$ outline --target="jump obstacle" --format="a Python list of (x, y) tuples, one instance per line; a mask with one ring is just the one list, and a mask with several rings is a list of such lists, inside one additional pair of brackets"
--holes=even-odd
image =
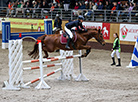
[(11, 28), (10, 21), (2, 21), (2, 49), (4, 49), (8, 48), (9, 39), (10, 40), (14, 40), (19, 39), (23, 38), (21, 39), (27, 38), (31, 38), (35, 40), (40, 36), (44, 35), (45, 34), (52, 34), (52, 19), (44, 19), (44, 31), (40, 32), (25, 32), (11, 33), (11, 29), (10, 31)]
[(128, 68), (134, 68), (138, 67), (138, 38), (137, 38), (134, 48), (133, 53), (131, 59), (131, 63), (130, 61), (129, 66), (125, 66)]
[[(28, 87), (28, 85), (32, 84), (38, 81), (40, 81), (38, 85), (34, 88), (39, 89), (43, 89), (48, 88), (49, 90), (50, 86), (44, 81), (44, 77), (45, 78), (54, 74), (60, 71), (61, 73), (59, 80), (70, 80), (72, 76), (76, 81), (88, 81), (88, 80), (82, 73), (81, 62), (81, 51), (79, 51), (80, 53), (77, 55), (73, 55), (73, 51), (65, 51), (61, 50), (60, 52), (60, 56), (56, 56), (51, 58), (47, 58), (43, 59), (42, 56), (42, 48), (41, 41), (38, 41), (39, 49), (39, 59), (35, 60), (30, 60), (22, 61), (23, 54), (22, 51), (22, 39), (18, 40), (10, 40), (9, 43), (9, 80), (4, 82), (5, 83), (5, 87), (2, 89), (13, 90), (20, 90), (21, 87), (25, 87), (24, 88)], [(35, 69), (40, 69), (40, 77), (37, 78), (33, 80), (26, 83), (23, 83), (23, 77), (22, 79), (23, 71), (26, 70), (33, 70)], [(79, 60), (80, 73), (77, 78), (76, 76), (75, 78), (73, 71), (73, 58), (77, 58), (78, 56)], [(61, 67), (55, 70), (50, 73), (46, 74), (43, 74), (43, 68), (46, 67), (52, 67), (54, 66), (61, 66)], [(23, 68), (23, 64), (30, 63), (36, 63), (34, 62), (39, 62), (39, 66), (33, 67), (29, 67)], [(58, 61), (56, 60), (61, 60), (61, 63), (50, 64), (48, 65), (43, 65), (43, 62), (49, 62)]]
[[(3, 21), (2, 24), (2, 48), (5, 49), (8, 47), (9, 47), (9, 80), (4, 82), (6, 87), (2, 89), (16, 90), (20, 90), (20, 87), (26, 87), (30, 84), (34, 83), (40, 80), (40, 81), (39, 85), (37, 85), (36, 89), (45, 88), (50, 88), (50, 86), (46, 84), (43, 78), (47, 77), (56, 73), (60, 71), (61, 73), (60, 77), (58, 78), (61, 80), (70, 80), (72, 76), (76, 81), (88, 81), (88, 80), (82, 73), (81, 64), (81, 60), (80, 55), (73, 55), (73, 51), (66, 51), (60, 50), (60, 56), (57, 56), (53, 58), (47, 59), (42, 59), (40, 56), (42, 56), (40, 44), (41, 42), (39, 43), (39, 59), (36, 60), (22, 61), (23, 54), (22, 53), (22, 40), (15, 40), (17, 39), (32, 38), (35, 40), (40, 36), (46, 34), (52, 34), (52, 20), (48, 19), (45, 19), (44, 22), (44, 32), (27, 32), (11, 33), (10, 30), (10, 22), (8, 21)], [(41, 76), (36, 79), (29, 82), (25, 84), (23, 82), (22, 75), (24, 70), (33, 70), (36, 69), (40, 69), (40, 74)], [(80, 74), (79, 75), (77, 78), (74, 76), (73, 69), (73, 58), (75, 57), (79, 57)], [(57, 69), (50, 73), (43, 75), (43, 68), (48, 67), (52, 67), (55, 66), (61, 66), (62, 68)], [(33, 63), (35, 62), (39, 62), (40, 65), (35, 67), (31, 67), (23, 68), (23, 64), (29, 63)], [(58, 61), (56, 60), (61, 60), (61, 63), (52, 64), (48, 65), (43, 65), (42, 61), (43, 62), (47, 62)]]

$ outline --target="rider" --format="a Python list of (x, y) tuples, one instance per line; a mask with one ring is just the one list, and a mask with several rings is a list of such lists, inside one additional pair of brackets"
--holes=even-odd
[(60, 17), (59, 18), (59, 14), (56, 14), (56, 18), (54, 22), (54, 27), (53, 32), (57, 31), (58, 29), (61, 30), (62, 29), (61, 24), (62, 26), (62, 21)]
[[(72, 26), (73, 27), (77, 27), (77, 30), (80, 31), (85, 31), (85, 29), (82, 24), (82, 23), (84, 19), (84, 17), (80, 15), (78, 18), (78, 20), (74, 21), (72, 21), (68, 23), (65, 24), (65, 30), (69, 36), (68, 35), (67, 43), (65, 47), (65, 48), (70, 49), (69, 44), (73, 37), (73, 35), (71, 31)], [(79, 28), (80, 25), (81, 28)]]

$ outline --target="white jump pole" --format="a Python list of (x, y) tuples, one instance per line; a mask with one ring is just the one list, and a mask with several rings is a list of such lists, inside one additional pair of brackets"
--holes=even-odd
[(43, 62), (42, 53), (42, 45), (41, 40), (38, 40), (39, 48), (39, 56), (40, 70), (40, 75), (41, 79), (40, 77), (40, 83), (34, 88), (39, 89), (49, 89), (50, 88), (49, 84), (48, 86), (44, 80), (43, 73), (43, 64), (42, 60)]
[[(76, 79), (74, 80), (79, 81), (89, 81), (89, 78), (88, 80), (82, 72), (82, 68), (81, 57), (79, 57), (79, 63), (80, 73)], [(79, 52), (80, 56), (82, 53), (80, 49)]]

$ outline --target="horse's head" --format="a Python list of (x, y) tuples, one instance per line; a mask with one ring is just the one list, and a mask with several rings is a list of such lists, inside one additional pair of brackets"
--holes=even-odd
[(94, 34), (95, 39), (102, 45), (104, 46), (105, 44), (105, 42), (103, 38), (103, 34), (102, 34), (100, 29), (98, 30), (97, 30), (96, 34)]

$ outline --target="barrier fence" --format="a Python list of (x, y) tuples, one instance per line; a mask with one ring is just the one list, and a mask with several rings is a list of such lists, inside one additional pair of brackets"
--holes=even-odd
[(68, 19), (72, 20), (77, 19), (78, 15), (82, 15), (84, 16), (86, 21), (97, 21), (114, 22), (138, 22), (138, 12), (137, 10), (127, 11), (120, 10), (116, 10), (112, 13), (111, 14), (112, 10), (97, 10), (83, 9), (73, 10), (75, 9), (70, 9), (67, 11), (63, 10), (65, 9), (59, 8), (61, 9), (56, 8), (52, 11), (51, 12), (50, 8), (30, 8), (30, 11), (27, 10), (29, 9), (22, 8), (19, 12), (17, 8), (13, 8), (12, 13), (11, 10), (9, 14), (9, 9), (7, 8), (1, 7), (0, 10), (0, 16), (3, 17), (10, 17), (27, 18), (45, 18), (54, 19), (56, 14), (60, 14), (61, 18), (64, 20), (70, 20)]

